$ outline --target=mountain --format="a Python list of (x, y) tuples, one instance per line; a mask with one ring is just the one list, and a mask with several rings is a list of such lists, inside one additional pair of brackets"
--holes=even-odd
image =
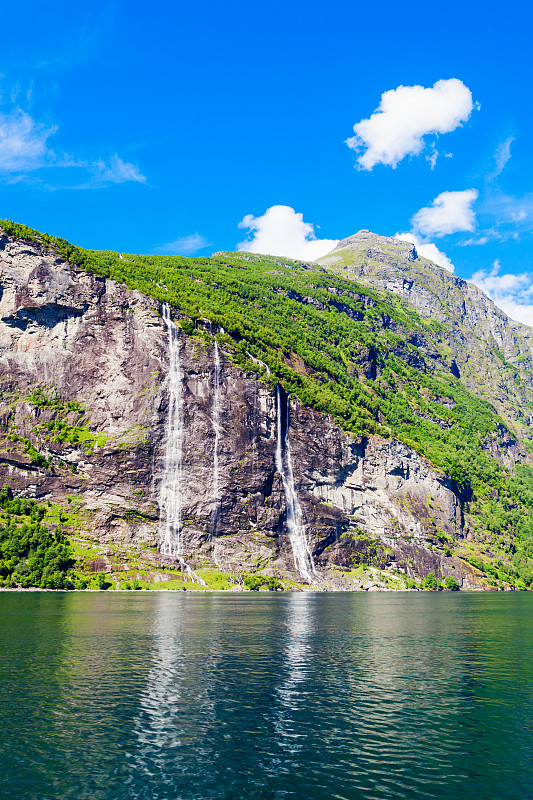
[(457, 367), (457, 374), (468, 388), (491, 403), (502, 417), (514, 425), (524, 439), (531, 439), (533, 432), (533, 328), (511, 320), (476, 286), (461, 279), (419, 255), (414, 245), (397, 239), (378, 236), (367, 231), (361, 231), (352, 237), (342, 240), (332, 252), (317, 262), (336, 273), (394, 293), (405, 300), (423, 317), (432, 319), (441, 324), (443, 330), (442, 343), (450, 348)]
[(419, 256), (411, 245), (360, 231), (316, 264), (245, 253), (224, 253), (193, 259), (84, 250), (11, 221), (0, 222), (0, 486), (0, 573), (7, 585), (151, 587), (210, 588), (398, 588), (444, 584), (466, 588), (526, 587), (533, 579), (533, 479), (529, 435), (531, 331), (507, 319), (481, 292)]

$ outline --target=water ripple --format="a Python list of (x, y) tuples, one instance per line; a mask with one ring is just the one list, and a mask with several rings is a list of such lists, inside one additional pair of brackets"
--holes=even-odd
[(0, 723), (2, 727), (0, 797), (35, 800), (326, 800), (443, 800), (466, 790), (472, 800), (520, 800), (531, 795), (533, 754), (533, 596), (528, 595), (345, 595), (341, 594), (229, 595), (153, 594), (131, 595), (29, 594), (0, 596), (0, 622), (3, 647), (0, 652)]

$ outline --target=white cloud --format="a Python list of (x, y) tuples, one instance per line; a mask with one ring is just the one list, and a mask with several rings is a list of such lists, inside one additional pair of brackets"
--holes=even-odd
[(461, 191), (444, 191), (436, 197), (430, 206), (422, 208), (412, 217), (411, 222), (413, 229), (424, 235), (435, 236), (439, 237), (461, 231), (474, 231), (476, 216), (471, 206), (478, 197), (478, 192), (473, 189)]
[[(417, 155), (425, 148), (425, 135), (451, 132), (468, 119), (473, 109), (472, 93), (458, 78), (438, 81), (430, 89), (419, 85), (411, 86), (399, 86), (382, 94), (379, 106), (369, 119), (364, 119), (354, 125), (355, 136), (347, 140), (348, 146), (357, 152), (364, 151), (357, 159), (360, 168), (370, 170), (378, 163), (395, 167), (406, 155)], [(429, 160), (433, 168), (437, 151)]]
[(255, 217), (249, 214), (239, 223), (239, 227), (246, 229), (253, 234), (252, 238), (238, 244), (238, 250), (264, 254), (282, 256), (298, 260), (313, 261), (318, 259), (334, 249), (339, 240), (317, 239), (312, 224), (304, 222), (302, 213), (297, 213), (292, 207), (281, 205), (276, 205), (269, 207), (263, 216)]
[(396, 238), (413, 243), (419, 254), (451, 272), (455, 271), (454, 266), (450, 259), (432, 242), (426, 239), (433, 236), (440, 237), (460, 231), (473, 231), (476, 223), (476, 218), (472, 205), (478, 197), (478, 192), (472, 189), (461, 191), (449, 191), (443, 192), (436, 197), (430, 206), (421, 208), (411, 219), (412, 230), (407, 233), (396, 234)]
[(533, 327), (533, 274), (529, 273), (513, 274), (500, 274), (501, 266), (499, 261), (495, 261), (491, 271), (479, 270), (469, 279), (491, 298), (495, 304), (511, 318)]
[(14, 173), (27, 172), (42, 167), (54, 160), (54, 153), (47, 148), (47, 138), (56, 132), (56, 127), (37, 122), (30, 116), (20, 109), (15, 109), (11, 114), (0, 113), (0, 172), (7, 173)]
[(159, 253), (178, 255), (190, 255), (210, 246), (212, 242), (208, 241), (205, 237), (197, 233), (182, 237), (168, 243), (157, 246), (154, 250)]
[(450, 259), (443, 252), (438, 249), (434, 243), (423, 243), (414, 233), (396, 233), (395, 238), (408, 242), (413, 243), (419, 255), (448, 270), (453, 273), (454, 271), (454, 266)]
[(89, 176), (88, 180), (74, 182), (66, 186), (53, 185), (47, 188), (94, 188), (131, 181), (145, 183), (146, 179), (134, 164), (124, 161), (116, 154), (106, 161), (99, 159), (95, 161), (82, 161), (65, 154), (57, 155), (48, 145), (48, 140), (57, 130), (57, 126), (38, 122), (20, 108), (15, 108), (9, 113), (0, 113), (0, 174), (4, 176), (4, 180), (11, 182), (29, 179), (36, 171), (48, 168), (63, 169), (68, 168), (76, 170), (80, 176), (84, 172)]

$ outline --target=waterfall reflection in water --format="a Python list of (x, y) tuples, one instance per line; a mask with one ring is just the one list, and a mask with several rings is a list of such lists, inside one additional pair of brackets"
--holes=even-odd
[[(211, 690), (209, 676), (217, 672), (218, 649), (214, 634), (217, 616), (216, 611), (209, 617), (213, 625), (203, 625), (195, 632), (187, 618), (185, 597), (182, 603), (176, 604), (172, 595), (160, 593), (157, 599), (157, 607), (153, 623), (154, 650), (152, 655), (153, 663), (144, 688), (139, 697), (139, 709), (133, 725), (138, 745), (128, 754), (135, 777), (132, 794), (133, 798), (151, 798), (153, 789), (139, 791), (139, 786), (157, 776), (158, 791), (161, 786), (176, 792), (184, 778), (195, 776), (198, 782), (198, 759), (205, 759), (203, 778), (209, 776), (210, 748), (206, 743), (204, 734), (214, 723), (215, 710)], [(195, 750), (195, 759), (183, 758), (183, 751), (190, 748), (192, 743)]]
[(314, 608), (311, 595), (307, 593), (295, 593), (288, 596), (286, 628), (286, 641), (284, 647), (284, 656), (282, 664), (282, 679), (276, 689), (274, 700), (275, 707), (274, 718), (274, 725), (278, 740), (278, 747), (293, 755), (300, 751), (305, 734), (298, 730), (298, 725), (294, 718), (295, 711), (301, 709), (306, 700), (305, 692), (301, 692), (301, 684), (309, 678), (312, 659), (311, 641), (314, 630)]

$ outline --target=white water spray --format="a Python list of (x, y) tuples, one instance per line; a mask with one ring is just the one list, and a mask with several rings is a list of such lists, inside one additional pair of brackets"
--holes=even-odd
[(259, 403), (259, 382), (255, 379), (254, 384), (253, 408), (252, 413), (252, 434), (253, 438), (252, 443), (252, 478), (255, 486), (257, 471), (258, 454), (257, 451), (257, 444), (259, 436), (258, 409)]
[(165, 303), (163, 307), (163, 317), (168, 333), (169, 361), (168, 382), (169, 403), (168, 404), (163, 477), (161, 483), (159, 496), (161, 552), (179, 561), (193, 580), (204, 585), (206, 584), (186, 563), (183, 556), (182, 517), (182, 472), (184, 427), (183, 374), (180, 358), (180, 345), (178, 329), (172, 320), (169, 306)]
[[(220, 423), (221, 411), (221, 361), (218, 343), (215, 338), (214, 347), (214, 360), (215, 364), (214, 375), (213, 408), (212, 406), (212, 423), (215, 436), (214, 444), (213, 465), (213, 478), (212, 487), (214, 508), (214, 512), (211, 535), (216, 534), (220, 511), (219, 460), (219, 445), (221, 434), (221, 427)], [(218, 565), (215, 551), (212, 556)]]
[(214, 448), (213, 475), (213, 498), (215, 505), (218, 511), (219, 497), (219, 464), (218, 451), (221, 432), (220, 425), (221, 381), (221, 364), (220, 353), (217, 341), (215, 338), (214, 347), (214, 358), (215, 362), (213, 404), (212, 423), (215, 435)]
[(164, 470), (160, 490), (160, 527), (162, 534), (161, 551), (166, 555), (179, 558), (182, 554), (181, 486), (183, 447), (183, 377), (180, 360), (180, 343), (177, 329), (171, 318), (169, 306), (165, 303), (163, 307), (163, 319), (167, 328), (169, 353), (168, 390), (169, 396), (166, 431), (166, 446), (164, 460)]
[[(290, 542), (292, 549), (295, 569), (307, 582), (314, 585), (318, 584), (318, 578), (312, 554), (307, 541), (303, 516), (294, 485), (294, 481), (289, 436), (289, 400), (287, 399), (285, 436), (282, 432), (282, 416), (280, 387), (277, 386), (277, 442), (275, 463), (277, 471), (281, 475), (286, 501), (286, 519)], [(285, 469), (284, 454), (287, 466)]]

